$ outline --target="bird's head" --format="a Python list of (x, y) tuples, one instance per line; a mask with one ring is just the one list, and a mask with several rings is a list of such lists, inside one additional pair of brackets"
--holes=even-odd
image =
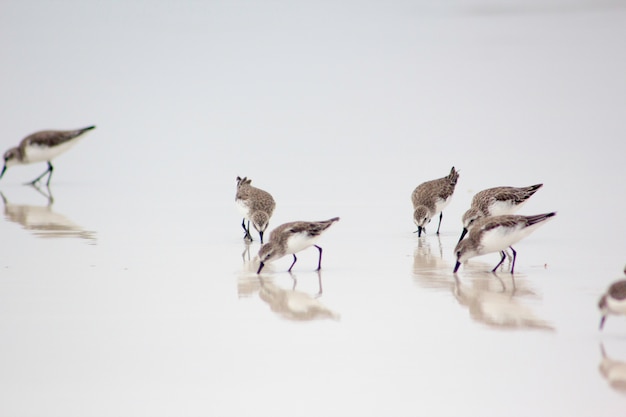
[(18, 158), (19, 152), (18, 148), (11, 148), (5, 152), (4, 157), (3, 155), (4, 161), (4, 166), (1, 172), (0, 173), (0, 177), (1, 179), (5, 172), (9, 167), (18, 163)]
[(424, 206), (419, 206), (414, 210), (413, 217), (415, 225), (422, 228), (426, 226), (431, 220), (431, 216), (429, 210)]
[(481, 217), (481, 216), (478, 210), (474, 208), (471, 208), (465, 212), (462, 217), (462, 222), (465, 229), (469, 229), (472, 224)]
[(268, 227), (269, 221), (270, 216), (266, 212), (262, 211), (257, 211), (252, 214), (250, 219), (254, 227), (259, 233), (263, 233)]
[(456, 246), (454, 251), (457, 261), (454, 270), (456, 272), (462, 263), (463, 263), (470, 258), (477, 255), (477, 251), (470, 243), (469, 239), (465, 239), (458, 242)]
[(258, 252), (258, 256), (260, 263), (259, 270), (258, 268), (257, 274), (261, 272), (265, 264), (279, 258), (283, 255), (280, 251), (278, 245), (274, 242), (270, 241), (270, 242), (263, 244)]

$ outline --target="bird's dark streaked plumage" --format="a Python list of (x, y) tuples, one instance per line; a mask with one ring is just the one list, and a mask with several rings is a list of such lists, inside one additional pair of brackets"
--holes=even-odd
[[(243, 216), (242, 225), (245, 232), (244, 239), (252, 241), (252, 237), (250, 233), (250, 221), (254, 227), (258, 232), (260, 237), (260, 242), (263, 243), (263, 235), (269, 224), (269, 221), (275, 208), (275, 202), (271, 194), (261, 189), (251, 186), (251, 180), (246, 177), (237, 177), (237, 189), (235, 201), (239, 209)], [(248, 219), (248, 225), (244, 224)]]
[(449, 203), (454, 192), (457, 181), (460, 174), (452, 167), (450, 173), (445, 177), (425, 182), (416, 187), (412, 193), (411, 199), (413, 204), (413, 218), (414, 222), (418, 228), (417, 233), (420, 238), (422, 231), (432, 218), (439, 214), (439, 223), (436, 234), (439, 234), (442, 218), (442, 211)]
[(522, 205), (544, 184), (537, 184), (526, 187), (511, 187), (507, 186), (495, 187), (483, 190), (474, 195), (471, 203), (471, 207), (462, 215), (463, 231), (459, 240), (463, 239), (468, 230), (476, 220), (489, 216), (513, 214), (522, 207)]

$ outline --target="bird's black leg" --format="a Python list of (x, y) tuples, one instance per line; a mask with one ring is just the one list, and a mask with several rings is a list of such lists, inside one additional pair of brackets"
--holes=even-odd
[(506, 255), (504, 251), (501, 251), (500, 254), (501, 254), (501, 258), (500, 262), (496, 265), (492, 271), (493, 272), (495, 272), (498, 268), (504, 261), (506, 259)]
[(245, 218), (243, 218), (242, 221), (242, 227), (244, 230), (245, 231), (244, 238), (246, 240), (252, 241), (253, 240), (251, 234), (250, 236), (249, 227), (249, 221), (248, 223), (248, 227), (246, 228), (245, 222)]
[(289, 269), (288, 268), (288, 272), (291, 272), (291, 270), (295, 264), (297, 260), (297, 258), (295, 254), (293, 254), (293, 257), (294, 259)]
[(321, 268), (322, 252), (322, 248), (320, 246), (316, 245), (314, 245), (319, 251), (319, 255), (318, 266), (317, 270), (319, 271)]
[(511, 270), (511, 274), (515, 273), (514, 272), (514, 269), (516, 257), (516, 252), (512, 246), (509, 246), (509, 247), (513, 253), (513, 260)]
[(51, 163), (48, 160), (48, 167), (49, 173), (48, 178), (46, 183), (46, 187), (47, 185), (49, 187), (51, 179), (51, 177), (53, 173), (53, 169), (54, 169)]
[(52, 176), (52, 172), (53, 168), (50, 162), (48, 162), (48, 168), (39, 176), (29, 183), (30, 185), (34, 185), (43, 178), (46, 174), (50, 173), (50, 176), (49, 174), (47, 185), (49, 185), (51, 174)]
[(440, 211), (440, 215), (438, 228), (436, 232), (437, 235), (439, 235), (440, 227), (442, 219), (442, 217), (443, 213), (441, 212)]

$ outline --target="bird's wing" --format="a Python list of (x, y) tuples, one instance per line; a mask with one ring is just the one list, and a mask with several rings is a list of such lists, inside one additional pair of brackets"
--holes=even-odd
[(20, 147), (24, 148), (29, 145), (38, 145), (55, 146), (72, 139), (81, 134), (82, 132), (81, 130), (71, 131), (56, 131), (51, 130), (45, 131), (37, 132), (28, 136), (21, 141)]

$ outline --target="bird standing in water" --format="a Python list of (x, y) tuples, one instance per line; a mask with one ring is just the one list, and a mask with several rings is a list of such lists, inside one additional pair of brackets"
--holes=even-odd
[(427, 223), (428, 224), (432, 218), (439, 214), (439, 223), (436, 234), (439, 234), (440, 227), (442, 219), (442, 210), (450, 203), (459, 175), (453, 166), (448, 176), (434, 180), (425, 182), (416, 187), (411, 196), (414, 210), (413, 216), (414, 222), (418, 228), (417, 232), (419, 238)]
[(297, 260), (295, 253), (299, 252), (311, 246), (315, 246), (319, 251), (319, 257), (317, 270), (321, 270), (322, 248), (315, 244), (321, 235), (335, 222), (339, 220), (339, 216), (325, 221), (312, 222), (299, 221), (282, 224), (271, 232), (269, 242), (261, 246), (258, 255), (260, 261), (260, 265), (257, 274), (261, 272), (265, 264), (289, 254), (293, 254), (293, 261), (288, 271), (290, 272)]
[[(244, 239), (248, 241), (253, 241), (252, 237), (250, 233), (250, 221), (254, 227), (259, 232), (260, 242), (263, 243), (263, 236), (275, 208), (275, 202), (271, 194), (261, 189), (251, 186), (251, 179), (238, 177), (237, 178), (236, 204), (243, 216), (242, 225), (245, 232)], [(248, 225), (244, 224), (248, 219)]]
[[(610, 285), (605, 294), (603, 294), (599, 301), (598, 306), (601, 311), (602, 315), (599, 328), (602, 330), (606, 319), (608, 315), (626, 315), (626, 279), (622, 279), (617, 281)], [(626, 265), (623, 272), (626, 274)]]
[(0, 178), (2, 178), (7, 169), (12, 166), (46, 161), (48, 166), (46, 171), (29, 183), (33, 186), (38, 182), (47, 174), (49, 173), (46, 185), (49, 186), (54, 167), (50, 164), (52, 159), (66, 151), (75, 144), (84, 133), (95, 128), (95, 126), (90, 126), (81, 129), (65, 131), (53, 130), (40, 131), (32, 134), (23, 139), (18, 146), (7, 150), (4, 155), (4, 166), (0, 174)]

